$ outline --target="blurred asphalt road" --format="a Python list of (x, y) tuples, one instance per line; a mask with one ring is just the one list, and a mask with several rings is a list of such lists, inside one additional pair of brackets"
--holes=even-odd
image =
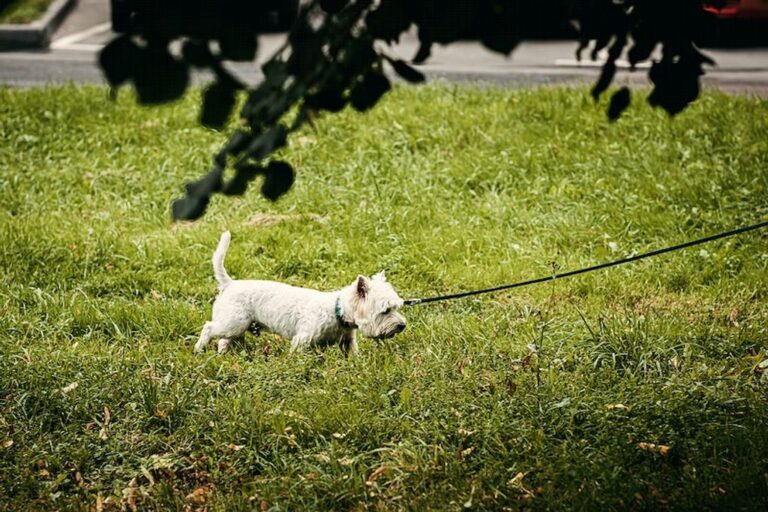
[[(584, 62), (580, 65), (574, 60), (575, 41), (543, 41), (524, 43), (508, 58), (494, 54), (473, 43), (456, 43), (447, 47), (437, 47), (427, 64), (420, 67), (430, 78), (438, 77), (453, 81), (480, 81), (513, 86), (523, 86), (560, 83), (590, 83), (596, 80), (599, 70), (599, 63)], [(77, 6), (55, 34), (50, 50), (0, 52), (0, 84), (17, 87), (31, 87), (70, 82), (79, 83), (104, 83), (103, 78), (96, 62), (96, 55), (99, 49), (114, 36), (109, 25), (109, 4), (107, 0), (79, 0)], [(709, 50), (705, 51), (716, 60), (718, 66), (708, 70), (704, 80), (704, 86), (768, 97), (768, 48)], [(266, 60), (284, 39), (284, 34), (267, 34), (260, 37), (259, 60)], [(417, 42), (413, 36), (407, 36), (389, 53), (407, 59), (416, 54)], [(233, 69), (247, 83), (256, 83), (260, 77), (257, 63), (231, 65)], [(624, 70), (617, 75), (616, 83), (647, 84), (646, 74), (642, 69), (632, 73)], [(202, 83), (210, 78), (204, 74), (194, 76), (195, 83)]]

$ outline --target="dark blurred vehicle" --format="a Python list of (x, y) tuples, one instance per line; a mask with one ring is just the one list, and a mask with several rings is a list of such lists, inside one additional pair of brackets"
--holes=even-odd
[[(271, 29), (288, 29), (295, 19), (299, 11), (300, 0), (261, 0), (265, 10), (265, 16), (262, 22), (263, 28), (266, 32)], [(111, 8), (111, 17), (112, 31), (120, 33), (129, 33), (133, 31), (136, 6), (137, 0), (110, 0)]]
[(768, 47), (768, 0), (726, 0), (718, 2), (705, 2), (704, 9), (713, 16), (705, 27), (699, 39), (699, 44), (706, 47), (739, 48)]
[(713, 14), (718, 18), (728, 20), (768, 20), (768, 0), (726, 0), (721, 7), (717, 7), (713, 4), (705, 4), (705, 10)]

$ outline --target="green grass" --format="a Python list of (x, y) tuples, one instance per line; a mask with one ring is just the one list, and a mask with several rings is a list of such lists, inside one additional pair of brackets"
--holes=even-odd
[[(113, 105), (102, 88), (0, 90), (0, 485), (0, 509), (141, 508), (163, 510), (205, 505), (210, 510), (290, 510), (625, 509), (758, 510), (768, 505), (768, 384), (755, 367), (768, 357), (768, 240), (765, 231), (611, 270), (518, 291), (406, 309), (409, 327), (401, 336), (385, 342), (361, 341), (361, 357), (346, 361), (336, 348), (291, 357), (283, 340), (248, 335), (230, 354), (194, 356), (190, 350), (216, 292), (209, 261), (222, 229), (234, 232), (226, 267), (236, 277), (268, 278), (319, 288), (341, 287), (360, 274), (384, 270), (403, 296), (421, 296), (493, 285), (569, 269), (691, 239), (768, 217), (768, 103), (710, 93), (674, 120), (638, 101), (621, 121), (611, 126), (583, 89), (515, 90), (434, 86), (398, 90), (367, 116), (351, 112), (325, 118), (293, 138), (284, 155), (298, 170), (296, 188), (274, 205), (252, 191), (240, 199), (215, 198), (205, 218), (194, 224), (169, 225), (169, 202), (204, 171), (223, 137), (196, 125), (198, 94), (173, 106), (143, 110), (125, 93)], [(253, 222), (255, 214), (290, 215), (280, 224)], [(640, 448), (640, 442), (670, 447), (666, 454)]]
[(15, 24), (23, 24), (30, 23), (40, 18), (46, 11), (53, 0), (0, 0), (0, 23)]

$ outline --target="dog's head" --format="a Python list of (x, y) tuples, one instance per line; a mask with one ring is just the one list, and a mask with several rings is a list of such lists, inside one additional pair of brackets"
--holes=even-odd
[(390, 338), (403, 331), (406, 326), (406, 319), (397, 311), (405, 303), (386, 279), (383, 271), (369, 278), (361, 275), (352, 286), (354, 320), (360, 331), (364, 336), (376, 339)]

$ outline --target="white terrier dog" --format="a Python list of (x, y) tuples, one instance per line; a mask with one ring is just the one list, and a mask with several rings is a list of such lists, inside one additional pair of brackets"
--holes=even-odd
[(225, 270), (223, 263), (231, 238), (229, 231), (223, 233), (212, 259), (214, 275), (219, 285), (219, 294), (214, 302), (211, 321), (205, 323), (194, 349), (198, 353), (203, 351), (211, 339), (218, 338), (218, 353), (225, 353), (231, 339), (240, 336), (250, 329), (256, 334), (263, 329), (291, 340), (290, 352), (310, 346), (339, 343), (344, 352), (355, 354), (359, 351), (354, 332), (359, 329), (364, 336), (378, 339), (391, 337), (405, 330), (406, 320), (396, 311), (403, 305), (403, 301), (386, 280), (383, 272), (368, 278), (361, 275), (350, 285), (335, 292), (324, 292), (271, 281), (233, 280)]

